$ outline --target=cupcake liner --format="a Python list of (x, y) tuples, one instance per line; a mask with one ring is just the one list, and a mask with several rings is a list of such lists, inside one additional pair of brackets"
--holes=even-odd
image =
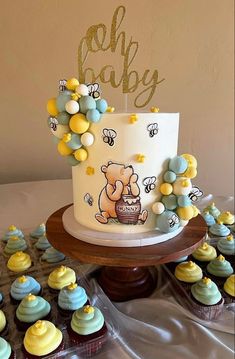
[(204, 320), (210, 321), (213, 320), (218, 319), (218, 318), (221, 314), (223, 311), (223, 307), (224, 301), (223, 297), (217, 304), (213, 305), (204, 305), (196, 300), (192, 295), (190, 295), (191, 303), (192, 303), (191, 307), (191, 311), (198, 317)]
[[(49, 356), (53, 356), (53, 359), (57, 359), (55, 358), (60, 357), (60, 352), (64, 350), (64, 340), (62, 340), (61, 344), (52, 352), (46, 355), (42, 356), (36, 356), (31, 354), (27, 352), (23, 344), (22, 347), (22, 351), (25, 359), (33, 359), (48, 358)], [(58, 355), (58, 356), (56, 355), (57, 353)]]

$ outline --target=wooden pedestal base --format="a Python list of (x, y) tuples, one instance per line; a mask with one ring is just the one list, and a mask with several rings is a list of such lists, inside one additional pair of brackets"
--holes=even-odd
[(106, 266), (101, 268), (97, 278), (98, 282), (110, 300), (114, 301), (119, 302), (125, 301), (137, 298), (141, 298), (149, 296), (155, 288), (155, 280), (151, 272), (148, 267), (108, 267)]

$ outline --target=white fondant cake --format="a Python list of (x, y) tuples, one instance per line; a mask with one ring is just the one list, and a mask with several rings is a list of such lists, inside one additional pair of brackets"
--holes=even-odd
[[(168, 160), (176, 156), (178, 139), (179, 113), (138, 113), (136, 122), (132, 124), (129, 120), (132, 114), (113, 113), (103, 115), (101, 121), (91, 124), (89, 132), (93, 134), (95, 139), (93, 145), (89, 147), (89, 155), (87, 160), (72, 168), (74, 211), (75, 218), (80, 224), (96, 231), (120, 233), (137, 233), (150, 231), (156, 228), (156, 216), (151, 209), (153, 203), (160, 200), (159, 186), (162, 182), (162, 177), (167, 168)], [(144, 156), (141, 163), (141, 158), (137, 156)]]

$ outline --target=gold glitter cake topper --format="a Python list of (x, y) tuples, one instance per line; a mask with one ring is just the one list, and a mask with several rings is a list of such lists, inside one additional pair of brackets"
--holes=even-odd
[[(157, 85), (161, 83), (165, 79), (159, 79), (158, 70), (145, 69), (142, 75), (136, 70), (133, 69), (133, 63), (138, 51), (139, 45), (138, 41), (133, 41), (131, 36), (128, 42), (125, 30), (121, 30), (121, 26), (125, 16), (126, 10), (124, 6), (118, 6), (113, 15), (110, 30), (108, 31), (107, 26), (102, 23), (90, 26), (87, 31), (85, 36), (81, 40), (78, 47), (78, 66), (79, 82), (84, 83), (88, 82), (95, 83), (109, 83), (114, 88), (122, 87), (121, 88), (123, 94), (133, 93), (137, 93), (134, 102), (135, 107), (142, 108), (148, 104), (152, 98), (156, 90)], [(119, 73), (119, 69), (115, 70), (114, 66), (108, 63), (98, 70), (91, 67), (86, 67), (85, 64), (89, 54), (101, 52), (106, 55), (107, 51), (111, 54), (120, 55), (123, 64), (122, 68), (122, 72), (120, 76), (116, 75)]]

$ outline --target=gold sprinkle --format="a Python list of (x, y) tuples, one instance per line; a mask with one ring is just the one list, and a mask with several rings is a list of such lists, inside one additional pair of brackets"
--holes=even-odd
[(18, 282), (21, 283), (23, 283), (27, 281), (27, 277), (23, 276), (22, 276), (18, 278)]
[(89, 166), (86, 168), (86, 174), (89, 175), (94, 175), (95, 171), (93, 167)]
[(28, 301), (32, 301), (36, 300), (36, 296), (30, 293), (30, 295), (29, 293), (26, 297)]
[(151, 107), (150, 110), (152, 113), (158, 113), (160, 109), (157, 107)]
[(71, 290), (75, 290), (73, 289), (77, 288), (77, 283), (72, 283), (66, 287), (68, 288), (66, 289)]
[(113, 107), (108, 106), (106, 112), (111, 113), (113, 113), (115, 110), (115, 108)]
[(137, 154), (136, 157), (136, 161), (140, 163), (144, 163), (146, 156), (142, 154)]
[(204, 242), (206, 243), (203, 243), (202, 248), (204, 250), (208, 249), (208, 243)]
[(94, 312), (94, 308), (92, 306), (88, 305), (86, 305), (83, 310), (85, 314), (86, 313), (90, 314)]
[(220, 254), (217, 258), (217, 261), (218, 259), (221, 263), (222, 262), (226, 259), (225, 258), (224, 256)]
[(233, 235), (229, 234), (231, 235), (228, 235), (226, 239), (229, 241), (233, 241), (234, 237), (233, 239)]
[(35, 327), (38, 329), (43, 329), (45, 326), (45, 322), (41, 320), (39, 320), (35, 323)]
[(207, 277), (204, 277), (202, 280), (204, 284), (209, 285), (211, 283), (211, 279)]
[(137, 122), (138, 118), (137, 114), (132, 114), (129, 119), (129, 121), (132, 125), (133, 124)]

